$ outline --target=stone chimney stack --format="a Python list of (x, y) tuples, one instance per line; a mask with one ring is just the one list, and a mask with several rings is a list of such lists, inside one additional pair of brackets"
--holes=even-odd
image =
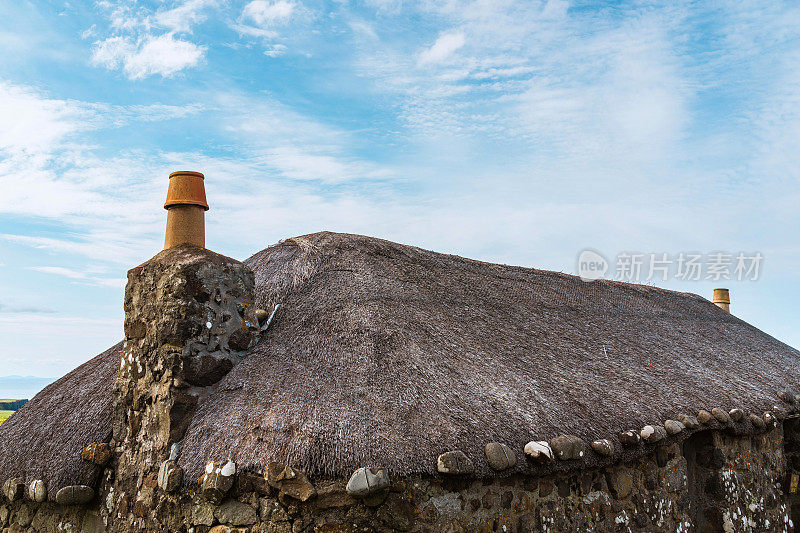
[(129, 271), (125, 295), (124, 345), (113, 394), (112, 442), (116, 464), (112, 493), (119, 513), (113, 529), (119, 531), (146, 531), (156, 527), (155, 512), (169, 512), (169, 506), (178, 504), (169, 492), (181, 485), (180, 446), (200, 399), (242, 359), (256, 340), (259, 332), (254, 301), (254, 273), (242, 263), (204, 248), (203, 216), (207, 208), (202, 174), (194, 172), (171, 173), (167, 203), (168, 219), (165, 249), (143, 264)]
[(167, 198), (164, 207), (168, 211), (164, 250), (183, 244), (190, 244), (203, 248), (205, 244), (204, 214), (209, 208), (206, 199), (204, 184), (204, 175), (198, 172), (188, 171), (171, 172)]
[(715, 288), (713, 295), (713, 303), (725, 311), (730, 313), (730, 301), (729, 290), (726, 288)]

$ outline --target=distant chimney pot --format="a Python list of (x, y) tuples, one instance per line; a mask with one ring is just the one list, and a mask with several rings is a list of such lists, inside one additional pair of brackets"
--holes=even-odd
[(170, 174), (170, 179), (167, 197), (164, 207), (168, 212), (164, 249), (168, 249), (183, 244), (189, 244), (201, 247), (205, 247), (204, 213), (209, 209), (206, 199), (204, 184), (204, 175), (198, 172), (190, 171), (178, 171)]
[(726, 288), (715, 288), (713, 296), (713, 303), (725, 311), (730, 313), (730, 301), (729, 290)]

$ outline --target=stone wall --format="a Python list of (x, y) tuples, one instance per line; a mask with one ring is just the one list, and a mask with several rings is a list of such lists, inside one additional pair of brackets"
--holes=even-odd
[[(155, 495), (143, 518), (132, 509), (122, 509), (114, 496), (112, 471), (108, 469), (98, 500), (88, 508), (60, 507), (50, 503), (15, 502), (0, 507), (0, 523), (9, 531), (83, 531), (126, 530), (124, 523), (138, 523), (137, 530), (223, 533), (235, 531), (281, 533), (318, 532), (420, 531), (469, 532), (475, 531), (528, 532), (600, 531), (605, 532), (792, 531), (794, 526), (790, 498), (784, 494), (783, 480), (787, 469), (787, 458), (797, 452), (784, 450), (783, 423), (770, 432), (752, 436), (733, 436), (714, 430), (699, 431), (679, 443), (655, 447), (651, 453), (631, 463), (597, 470), (580, 470), (563, 475), (542, 478), (518, 476), (489, 480), (450, 478), (411, 478), (394, 481), (387, 491), (356, 500), (345, 491), (346, 480), (313, 479), (315, 494), (303, 503), (268, 483), (261, 475), (240, 472), (232, 489), (219, 504), (209, 502), (194, 485), (190, 491), (171, 494), (159, 490), (154, 480), (147, 480)], [(787, 431), (797, 431), (798, 421), (786, 420)]]
[[(113, 433), (111, 443), (114, 450), (113, 470), (108, 470), (107, 492), (101, 496), (116, 510), (106, 516), (115, 530), (140, 531), (162, 502), (157, 487), (158, 474), (162, 464), (172, 455), (174, 460), (196, 407), (210, 388), (230, 371), (256, 339), (259, 331), (253, 300), (254, 278), (252, 271), (237, 261), (198, 247), (183, 245), (162, 252), (147, 262), (129, 272), (125, 295), (125, 339), (114, 394)], [(181, 485), (181, 470), (174, 466), (167, 473), (171, 491)]]

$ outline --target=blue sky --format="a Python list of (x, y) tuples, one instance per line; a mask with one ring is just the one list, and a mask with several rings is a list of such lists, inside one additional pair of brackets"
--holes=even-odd
[(120, 339), (125, 271), (155, 254), (162, 246), (168, 173), (181, 168), (205, 172), (209, 203), (207, 244), (216, 251), (242, 259), (280, 239), (320, 230), (361, 233), (484, 260), (574, 272), (577, 253), (589, 246), (612, 259), (621, 252), (761, 252), (765, 258), (758, 281), (650, 281), (659, 285), (709, 296), (716, 285), (730, 286), (734, 313), (794, 347), (800, 346), (798, 212), (800, 199), (800, 7), (792, 2), (598, 2), (489, 0), (313, 2), (299, 0), (119, 2), (0, 2), (0, 273), (0, 374), (59, 376)]

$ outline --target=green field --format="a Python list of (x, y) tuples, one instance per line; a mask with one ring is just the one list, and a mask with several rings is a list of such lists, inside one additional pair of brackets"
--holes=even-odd
[(0, 410), (0, 424), (10, 417), (14, 412), (15, 411), (5, 410)]

